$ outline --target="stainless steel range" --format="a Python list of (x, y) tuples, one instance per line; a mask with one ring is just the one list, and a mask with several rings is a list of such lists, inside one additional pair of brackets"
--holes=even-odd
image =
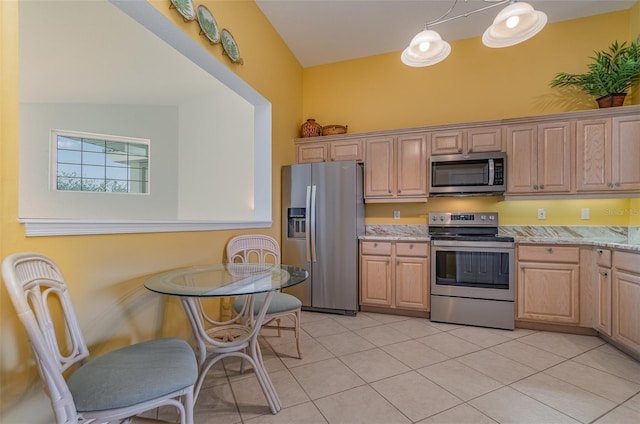
[(463, 324), (505, 329), (513, 329), (515, 324), (515, 283), (514, 238), (498, 235), (498, 213), (468, 213), (429, 213), (429, 233), (431, 240), (431, 321)]

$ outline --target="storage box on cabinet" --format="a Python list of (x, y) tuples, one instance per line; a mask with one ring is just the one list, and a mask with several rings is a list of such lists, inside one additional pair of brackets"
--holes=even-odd
[(407, 242), (401, 241), (387, 242), (361, 241), (361, 304), (392, 309), (416, 310), (425, 312), (429, 310), (429, 261), (428, 256), (429, 244), (422, 242)]
[(580, 288), (579, 273), (580, 249), (576, 247), (544, 245), (520, 245), (518, 249), (517, 282), (517, 319), (560, 324), (579, 324), (580, 320), (579, 303), (580, 299), (579, 286)]

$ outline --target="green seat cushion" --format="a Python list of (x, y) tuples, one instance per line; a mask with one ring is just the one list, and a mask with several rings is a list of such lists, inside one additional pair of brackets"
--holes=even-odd
[(98, 411), (128, 407), (144, 401), (155, 399), (195, 384), (198, 371), (194, 351), (184, 340), (176, 338), (161, 338), (125, 347), (108, 353), (90, 361), (75, 371), (68, 379), (68, 386), (72, 394), (77, 410), (81, 412)]
[[(302, 302), (294, 296), (284, 293), (276, 292), (273, 297), (267, 311), (267, 314), (273, 314), (296, 310), (301, 308)], [(266, 293), (261, 293), (254, 295), (254, 315), (258, 314), (266, 296)], [(236, 298), (233, 305), (235, 311), (238, 312), (242, 309), (245, 298), (244, 296)]]

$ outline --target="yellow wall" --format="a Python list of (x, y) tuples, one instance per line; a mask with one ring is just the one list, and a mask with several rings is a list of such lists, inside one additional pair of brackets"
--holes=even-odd
[[(163, 299), (141, 287), (145, 277), (163, 270), (190, 264), (221, 261), (226, 241), (240, 231), (229, 231), (25, 238), (23, 226), (17, 223), (18, 103), (18, 1), (0, 1), (0, 80), (2, 95), (0, 99), (0, 257), (19, 251), (37, 251), (49, 255), (57, 261), (67, 278), (83, 330), (94, 356), (119, 346), (162, 335), (178, 335), (188, 339), (192, 336), (182, 308), (176, 299)], [(174, 9), (169, 10), (170, 0), (151, 0), (155, 6), (271, 102), (273, 109), (272, 127), (273, 147), (273, 228), (259, 231), (279, 238), (280, 167), (294, 160), (293, 138), (298, 136), (302, 105), (302, 68), (254, 2), (198, 0), (211, 10), (219, 24), (229, 29), (238, 43), (244, 66), (232, 64), (222, 53), (219, 45), (211, 46), (199, 35), (197, 22), (185, 23)], [(50, 406), (43, 393), (22, 328), (18, 323), (4, 287), (0, 287), (0, 422), (52, 423)]]
[[(303, 70), (255, 4), (249, 1), (198, 0), (213, 12), (219, 24), (230, 29), (238, 43), (245, 65), (232, 65), (219, 49), (206, 44), (195, 23), (185, 23), (174, 10), (168, 10), (169, 0), (151, 0), (154, 5), (270, 101), (273, 106), (273, 228), (263, 231), (279, 238), (280, 166), (294, 162), (293, 138), (298, 136), (303, 117), (315, 117), (321, 123), (349, 124), (350, 131), (355, 132), (542, 114), (596, 106), (573, 102), (568, 104), (546, 85), (556, 71), (580, 71), (592, 50), (606, 47), (613, 39), (628, 39), (629, 26), (640, 31), (638, 4), (632, 13), (622, 12), (560, 24), (551, 24), (535, 38), (513, 48), (493, 50), (482, 47), (478, 38), (454, 42), (451, 57), (435, 67), (413, 69), (400, 64), (399, 52)], [(14, 1), (0, 1), (0, 230), (0, 258), (18, 251), (33, 250), (52, 256), (65, 272), (84, 332), (94, 355), (131, 342), (161, 335), (190, 336), (183, 310), (175, 299), (162, 299), (141, 287), (145, 276), (173, 267), (221, 260), (225, 242), (237, 231), (25, 238), (22, 225), (17, 223), (18, 93), (18, 4)], [(4, 288), (0, 288), (0, 422), (51, 422), (49, 405), (43, 397), (22, 328), (17, 322)], [(410, 222), (419, 219), (426, 223), (427, 208), (453, 209), (441, 199), (433, 199), (427, 204), (397, 206)], [(534, 210), (548, 202), (523, 203), (502, 214), (504, 224), (528, 223)], [(548, 224), (565, 222), (584, 206), (579, 202), (566, 209), (548, 203)], [(367, 209), (368, 221), (386, 220), (395, 206), (369, 205)], [(512, 202), (496, 203), (486, 199), (479, 204), (455, 203), (456, 208), (494, 208), (501, 212)], [(603, 203), (592, 206), (592, 225), (616, 225), (602, 215)], [(640, 206), (638, 200), (615, 202), (617, 208), (637, 210)]]
[[(315, 118), (320, 124), (348, 124), (350, 133), (539, 115), (597, 108), (595, 100), (587, 96), (568, 96), (560, 90), (551, 88), (547, 85), (555, 73), (563, 71), (573, 73), (586, 72), (586, 63), (595, 50), (607, 49), (612, 41), (633, 39), (640, 31), (640, 2), (629, 10), (547, 25), (541, 33), (521, 44), (505, 49), (491, 49), (483, 46), (479, 37), (452, 42), (451, 55), (441, 63), (426, 68), (413, 68), (403, 65), (397, 52), (304, 69), (303, 116)], [(607, 209), (626, 210), (629, 206), (629, 199), (598, 201), (594, 200), (538, 201), (497, 201), (493, 198), (483, 199), (465, 199), (440, 198), (428, 200), (428, 204), (366, 205), (366, 224), (425, 224), (428, 211), (500, 211), (501, 224), (509, 225), (628, 225), (632, 216), (611, 214)], [(589, 207), (591, 211), (591, 220), (580, 220), (580, 209)], [(537, 209), (541, 207), (547, 208), (547, 220), (537, 220)], [(640, 104), (640, 96), (631, 95), (626, 104)], [(393, 210), (401, 210), (401, 220), (393, 220)]]

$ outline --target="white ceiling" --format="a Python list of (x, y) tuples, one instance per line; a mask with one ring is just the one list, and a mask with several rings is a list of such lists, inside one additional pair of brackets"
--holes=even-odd
[[(423, 29), (425, 23), (439, 18), (452, 6), (455, 0), (256, 0), (257, 4), (304, 68), (308, 67), (391, 52), (400, 52), (407, 46), (414, 35)], [(550, 23), (627, 9), (637, 0), (528, 0), (531, 6), (547, 14)], [(447, 41), (468, 38), (481, 35), (492, 22), (499, 11), (507, 5), (504, 5), (432, 27)], [(490, 4), (496, 0), (458, 0), (450, 16), (455, 16)]]

